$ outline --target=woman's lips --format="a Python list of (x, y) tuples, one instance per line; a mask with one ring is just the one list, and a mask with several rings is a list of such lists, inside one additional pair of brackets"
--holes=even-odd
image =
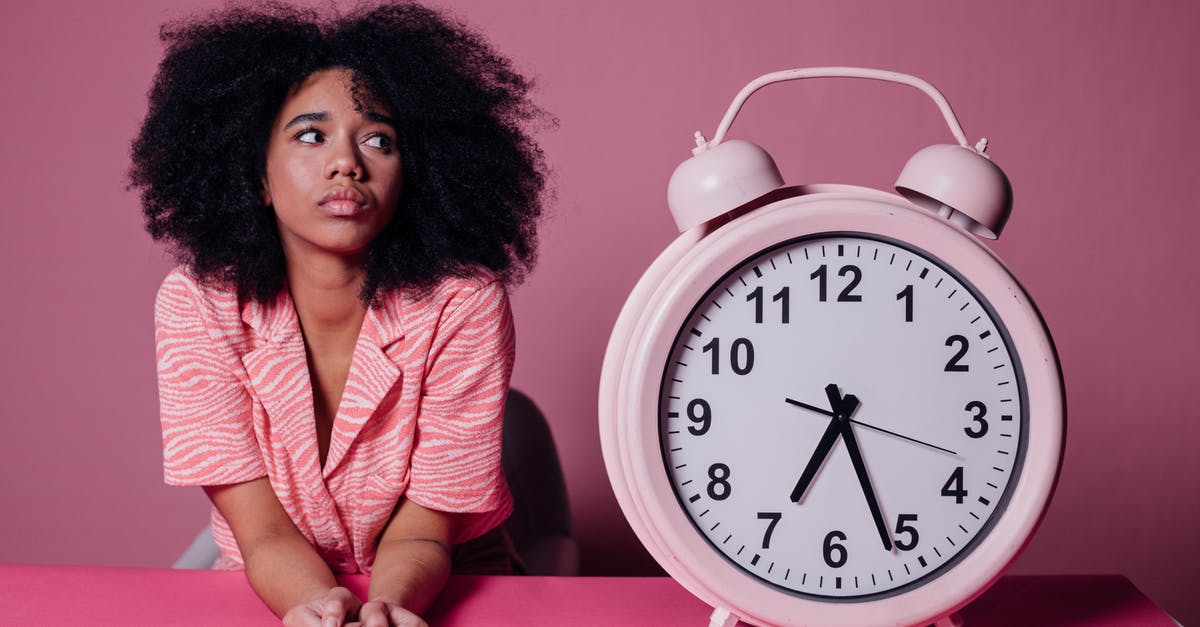
[(367, 209), (366, 197), (356, 189), (346, 186), (337, 186), (326, 192), (319, 204), (326, 213), (333, 216), (346, 217), (356, 215), (363, 212)]

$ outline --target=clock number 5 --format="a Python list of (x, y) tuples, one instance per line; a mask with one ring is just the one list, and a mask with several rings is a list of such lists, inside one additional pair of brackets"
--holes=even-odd
[[(754, 346), (747, 338), (739, 338), (733, 341), (730, 351), (730, 365), (734, 373), (740, 375), (747, 375), (754, 367)], [(720, 374), (720, 339), (715, 337), (701, 348), (703, 353), (712, 353), (711, 368), (712, 374), (716, 375)]]
[(894, 541), (894, 545), (899, 549), (903, 551), (909, 551), (915, 548), (919, 542), (919, 534), (916, 528), (906, 523), (911, 522), (916, 522), (919, 517), (915, 514), (899, 514), (895, 532), (898, 534), (906, 534), (909, 536), (907, 541), (903, 541), (898, 538)]

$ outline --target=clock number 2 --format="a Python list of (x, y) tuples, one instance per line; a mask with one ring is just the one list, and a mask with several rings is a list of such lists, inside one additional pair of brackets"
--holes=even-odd
[(959, 363), (962, 358), (966, 356), (969, 347), (969, 343), (966, 337), (957, 334), (949, 337), (945, 342), (947, 348), (958, 344), (958, 349), (945, 366), (944, 370), (947, 372), (966, 372), (970, 370), (968, 365)]
[[(749, 339), (739, 338), (733, 341), (730, 351), (730, 365), (734, 373), (740, 375), (746, 375), (753, 369), (754, 361), (754, 348)], [(720, 338), (714, 338), (702, 347), (702, 352), (711, 354), (711, 372), (715, 375), (720, 374)]]
[[(850, 281), (837, 296), (837, 302), (862, 302), (862, 296), (852, 292), (858, 285), (862, 277), (862, 272), (857, 266), (849, 265), (840, 268), (838, 272), (839, 278), (851, 274)], [(827, 302), (827, 265), (823, 264), (811, 274), (810, 279), (818, 280), (818, 294), (820, 302)]]

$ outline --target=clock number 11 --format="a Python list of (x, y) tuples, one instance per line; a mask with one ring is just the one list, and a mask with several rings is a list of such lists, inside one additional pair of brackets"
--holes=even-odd
[[(755, 324), (762, 324), (764, 319), (764, 294), (762, 286), (759, 286), (746, 297), (746, 302), (754, 302), (755, 306)], [(785, 285), (770, 299), (774, 302), (779, 302), (781, 310), (781, 324), (789, 324), (790, 320), (789, 311), (789, 288)]]

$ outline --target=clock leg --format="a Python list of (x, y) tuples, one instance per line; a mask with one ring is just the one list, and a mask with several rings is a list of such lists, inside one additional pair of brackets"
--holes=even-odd
[(726, 608), (717, 606), (710, 616), (708, 627), (735, 627), (739, 621), (739, 617)]
[(961, 616), (957, 613), (953, 613), (940, 619), (935, 623), (931, 623), (931, 627), (960, 627), (964, 624)]

